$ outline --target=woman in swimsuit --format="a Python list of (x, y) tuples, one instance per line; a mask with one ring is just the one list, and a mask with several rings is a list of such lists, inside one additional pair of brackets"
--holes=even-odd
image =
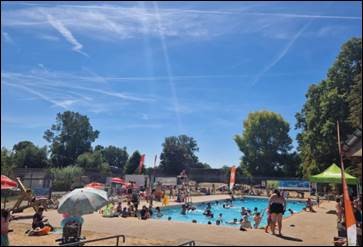
[(278, 190), (274, 190), (274, 192), (269, 199), (269, 212), (271, 215), (271, 225), (270, 225), (272, 233), (275, 234), (275, 228), (276, 222), (277, 220), (279, 231), (279, 235), (281, 235), (282, 223), (282, 218), (283, 214), (285, 211), (286, 203), (285, 199), (281, 196), (279, 191)]

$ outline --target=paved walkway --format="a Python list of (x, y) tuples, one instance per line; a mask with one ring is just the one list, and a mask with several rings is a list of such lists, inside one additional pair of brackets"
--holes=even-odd
[[(281, 238), (270, 234), (266, 234), (263, 230), (249, 230), (246, 232), (242, 232), (237, 229), (212, 225), (204, 225), (170, 221), (151, 220), (143, 221), (133, 218), (103, 218), (97, 213), (84, 216), (85, 222), (82, 229), (97, 232), (106, 233), (111, 235), (120, 234), (125, 234), (126, 236), (139, 237), (150, 239), (175, 241), (180, 244), (185, 241), (194, 240), (197, 245), (265, 245), (274, 246), (281, 245), (285, 246), (292, 245), (332, 245), (333, 238), (336, 234), (336, 215), (326, 213), (334, 208), (334, 202), (323, 202), (320, 208), (317, 209), (317, 213), (304, 212), (291, 216), (283, 221), (283, 233), (285, 237)], [(62, 218), (55, 210), (45, 212), (46, 217), (57, 227)], [(215, 195), (217, 196), (199, 197), (193, 198), (193, 202), (222, 199), (229, 198), (226, 196)], [(30, 223), (30, 220), (22, 220), (20, 221)]]

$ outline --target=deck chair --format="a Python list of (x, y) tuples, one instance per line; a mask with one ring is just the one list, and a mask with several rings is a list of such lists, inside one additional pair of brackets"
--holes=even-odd
[(75, 243), (85, 239), (85, 237), (81, 237), (82, 224), (78, 222), (68, 222), (63, 228), (62, 238), (54, 240), (57, 242), (61, 242), (58, 244), (61, 245), (69, 243)]
[[(21, 181), (19, 177), (16, 178), (20, 191), (21, 191), (21, 195), (19, 199), (17, 201), (14, 206), (11, 210), (14, 213), (22, 212), (24, 209), (30, 207), (31, 204), (35, 202), (35, 198), (33, 195), (31, 190), (26, 188)], [(27, 205), (25, 206), (20, 206), (23, 201), (27, 201)], [(37, 211), (39, 204), (38, 206), (34, 204), (32, 207), (33, 207), (35, 211)]]

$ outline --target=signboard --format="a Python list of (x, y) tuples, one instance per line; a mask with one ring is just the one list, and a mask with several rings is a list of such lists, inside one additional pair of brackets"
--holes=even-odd
[(149, 181), (148, 176), (144, 175), (125, 175), (125, 179), (123, 179), (127, 182), (131, 182), (129, 181), (135, 182), (137, 186), (142, 187), (144, 187), (145, 186), (145, 182), (146, 182), (146, 186), (148, 186), (149, 185)]
[(275, 180), (267, 180), (267, 185), (265, 186), (269, 189), (277, 189), (279, 186), (279, 181)]
[(288, 190), (305, 191), (310, 191), (310, 183), (309, 181), (299, 180), (281, 180), (280, 179), (278, 188), (282, 190)]
[(155, 181), (156, 183), (160, 182), (163, 185), (169, 186), (173, 186), (177, 185), (177, 178), (175, 177), (156, 177)]

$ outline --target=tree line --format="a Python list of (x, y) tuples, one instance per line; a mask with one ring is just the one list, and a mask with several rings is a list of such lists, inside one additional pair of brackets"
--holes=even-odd
[[(14, 168), (50, 168), (54, 174), (60, 174), (60, 171), (65, 171), (61, 180), (65, 179), (67, 173), (82, 173), (83, 170), (88, 169), (99, 170), (102, 175), (109, 175), (111, 168), (116, 168), (124, 174), (139, 174), (139, 166), (141, 158), (141, 153), (137, 150), (129, 156), (128, 152), (126, 147), (106, 146), (96, 145), (93, 149), (92, 144), (98, 137), (100, 133), (98, 130), (94, 130), (88, 117), (76, 112), (67, 111), (57, 114), (56, 121), (51, 127), (44, 132), (44, 139), (49, 142), (49, 146), (39, 147), (29, 141), (21, 141), (13, 146), (12, 150), (7, 150), (4, 146), (1, 151), (1, 170), (2, 174), (10, 174)], [(162, 145), (164, 150), (160, 156), (160, 165), (157, 169), (165, 174), (172, 175), (178, 174), (183, 170), (188, 170), (192, 168), (211, 168), (208, 164), (200, 162), (195, 153), (199, 150), (196, 141), (191, 137), (185, 135), (167, 137)], [(144, 166), (140, 174), (150, 174), (152, 169)]]
[[(295, 128), (301, 131), (297, 136), (298, 146), (296, 151), (292, 151), (292, 139), (289, 135), (290, 127), (288, 123), (280, 114), (268, 111), (251, 112), (243, 124), (243, 133), (234, 137), (234, 141), (242, 153), (241, 161), (236, 173), (243, 176), (306, 177), (322, 171), (334, 162), (338, 163), (338, 152), (336, 134), (336, 120), (340, 121), (343, 135), (343, 140), (357, 128), (361, 128), (362, 104), (361, 51), (361, 38), (353, 38), (343, 45), (337, 59), (329, 70), (325, 79), (318, 83), (310, 86), (306, 94), (306, 101), (301, 110), (296, 115), (297, 122)], [(138, 173), (138, 168), (141, 157), (141, 153), (137, 150), (133, 152), (130, 157), (126, 147), (109, 146), (105, 147), (98, 145), (93, 148), (92, 144), (99, 136), (100, 132), (93, 129), (88, 117), (76, 112), (67, 111), (57, 114), (55, 123), (49, 129), (44, 132), (44, 139), (49, 142), (49, 146), (39, 147), (28, 141), (22, 141), (13, 146), (11, 151), (3, 147), (1, 151), (1, 170), (2, 174), (10, 173), (13, 168), (52, 168), (55, 174), (61, 174), (60, 179), (66, 179), (68, 173), (82, 173), (82, 169), (98, 169), (101, 174), (108, 175), (112, 167), (118, 168), (125, 174), (131, 174)], [(193, 168), (211, 168), (208, 164), (199, 161), (197, 154), (199, 150), (196, 140), (192, 137), (182, 135), (166, 137), (162, 145), (163, 149), (160, 155), (160, 165), (157, 169), (164, 174), (174, 176), (178, 174), (183, 170), (189, 170)], [(361, 177), (361, 167), (355, 167), (347, 161), (347, 166), (353, 174)], [(144, 168), (142, 174), (151, 174), (152, 168)], [(228, 173), (227, 166), (220, 168)]]

